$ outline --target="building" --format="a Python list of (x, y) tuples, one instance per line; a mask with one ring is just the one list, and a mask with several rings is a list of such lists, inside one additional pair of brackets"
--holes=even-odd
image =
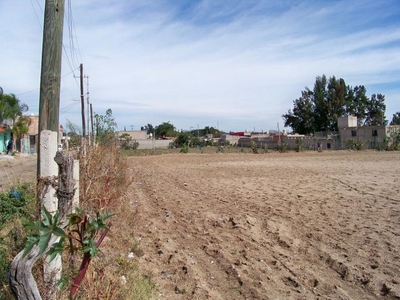
[(377, 149), (379, 145), (390, 139), (392, 134), (400, 132), (400, 126), (396, 125), (364, 126), (358, 126), (357, 121), (357, 117), (353, 116), (348, 116), (344, 117), (338, 118), (338, 123), (341, 146), (342, 149), (346, 149), (350, 147), (348, 146), (353, 143), (358, 143), (362, 148), (369, 149)]
[(4, 153), (7, 151), (7, 147), (8, 143), (11, 138), (11, 131), (9, 127), (5, 125), (0, 125), (0, 153)]

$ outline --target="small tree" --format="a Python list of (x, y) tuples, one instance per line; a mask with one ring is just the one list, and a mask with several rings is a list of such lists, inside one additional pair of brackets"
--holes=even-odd
[[(20, 139), (21, 135), (28, 133), (24, 126), (25, 126), (24, 121), (26, 124), (26, 119), (22, 119), (20, 123), (16, 124), (17, 119), (22, 117), (22, 114), (27, 111), (28, 111), (29, 107), (25, 103), (21, 103), (19, 99), (13, 94), (3, 94), (3, 92), (1, 89), (0, 98), (0, 123), (1, 123), (8, 119), (12, 121), (12, 127), (18, 124), (19, 128), (13, 129), (13, 133), (18, 135), (16, 137)], [(16, 149), (15, 136), (14, 135), (13, 151)]]
[(296, 140), (296, 152), (300, 152), (302, 149), (302, 139), (299, 137), (297, 137)]
[(97, 142), (104, 145), (110, 145), (114, 143), (115, 142), (116, 134), (117, 123), (116, 123), (114, 118), (112, 115), (112, 110), (108, 109), (103, 117), (103, 115), (95, 114), (94, 118), (95, 120), (95, 124), (94, 124), (96, 136), (96, 142)]
[(70, 148), (77, 147), (80, 145), (80, 140), (82, 135), (82, 131), (81, 128), (67, 119), (66, 124), (66, 133), (69, 139), (68, 142)]
[(29, 126), (31, 123), (31, 119), (27, 116), (22, 116), (17, 119), (12, 129), (12, 132), (15, 138), (14, 137), (15, 142), (13, 144), (13, 151), (16, 150), (16, 141), (19, 140), (20, 142), (20, 149), (22, 153), (23, 145), (23, 136), (29, 132)]
[(13, 94), (1, 94), (0, 97), (0, 122), (2, 122), (7, 119), (11, 119), (12, 121), (12, 125), (14, 125), (18, 117), (21, 117), (24, 112), (28, 111), (29, 107), (25, 103), (21, 103), (19, 99)]
[(192, 143), (193, 138), (189, 133), (185, 132), (180, 132), (182, 133), (179, 133), (174, 142), (176, 147), (182, 147), (184, 145), (190, 146)]
[(251, 142), (251, 150), (252, 150), (254, 154), (258, 154), (259, 152), (258, 153), (258, 148), (256, 142), (252, 141)]
[(155, 127), (155, 135), (159, 137), (173, 137), (177, 136), (177, 131), (176, 133), (174, 125), (169, 122), (163, 122), (163, 123)]

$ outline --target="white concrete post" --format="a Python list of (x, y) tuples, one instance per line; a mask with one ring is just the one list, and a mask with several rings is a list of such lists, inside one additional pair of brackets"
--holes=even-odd
[(79, 178), (80, 180), (79, 173), (79, 169), (80, 171), (79, 164), (79, 160), (74, 160), (74, 166), (73, 177), (75, 185), (75, 191), (73, 200), (72, 205), (72, 211), (75, 212), (75, 208), (79, 208)]
[[(58, 166), (54, 159), (57, 151), (58, 133), (48, 130), (41, 131), (40, 140), (40, 178), (57, 178), (58, 174)], [(50, 262), (46, 256), (43, 267), (44, 273), (44, 280), (47, 287), (54, 289), (56, 283), (60, 280), (62, 267), (61, 258), (59, 255)], [(43, 205), (53, 216), (58, 208), (58, 200), (56, 196), (56, 190), (50, 185), (42, 187), (47, 191), (42, 200)]]

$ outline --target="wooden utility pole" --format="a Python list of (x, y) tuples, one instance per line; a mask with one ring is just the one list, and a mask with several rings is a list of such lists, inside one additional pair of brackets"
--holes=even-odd
[(88, 146), (92, 145), (91, 144), (91, 140), (90, 127), (90, 110), (89, 93), (89, 76), (85, 76), (85, 77), (87, 80), (87, 90), (86, 94), (87, 108), (86, 106), (87, 112), (87, 128)]
[[(39, 145), (40, 143), (40, 133), (44, 130), (49, 130), (59, 133), (59, 117), (60, 95), (61, 69), (62, 47), (64, 12), (64, 0), (46, 0), (45, 6), (44, 25), (42, 52), (41, 77), (39, 105)], [(38, 178), (40, 175), (40, 151), (38, 146)]]
[[(54, 160), (59, 140), (59, 117), (62, 49), (64, 14), (64, 0), (46, 0), (45, 5), (42, 56), (39, 108), (39, 128), (38, 132), (39, 142), (37, 161), (38, 195), (38, 203), (41, 207), (45, 207), (49, 212), (54, 213), (58, 208), (58, 202), (53, 183), (58, 174), (58, 167)], [(56, 299), (56, 283), (61, 277), (61, 258), (58, 257), (52, 261), (46, 258), (44, 264), (44, 280), (46, 284), (46, 288), (49, 292), (49, 299)]]
[(91, 138), (92, 144), (90, 145), (94, 146), (95, 145), (94, 132), (94, 127), (93, 112), (92, 105), (90, 102), (90, 112), (91, 128)]
[(82, 137), (85, 138), (86, 136), (86, 129), (85, 116), (84, 97), (83, 78), (84, 78), (83, 73), (83, 64), (80, 64), (80, 82), (81, 100), (81, 106), (82, 124)]

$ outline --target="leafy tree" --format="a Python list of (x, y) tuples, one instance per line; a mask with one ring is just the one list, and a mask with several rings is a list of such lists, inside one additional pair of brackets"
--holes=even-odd
[(397, 113), (393, 114), (392, 120), (390, 124), (391, 125), (400, 125), (400, 112), (395, 112)]
[(182, 132), (178, 134), (174, 142), (175, 146), (177, 147), (181, 147), (184, 145), (188, 146), (189, 147), (194, 147), (198, 145), (203, 146), (204, 146), (204, 141), (188, 132)]
[(80, 144), (80, 139), (82, 135), (82, 131), (80, 127), (78, 125), (74, 124), (69, 120), (67, 118), (65, 128), (66, 128), (65, 132), (69, 138), (68, 143), (70, 148), (74, 147), (78, 147)]
[(321, 77), (317, 77), (314, 86), (313, 93), (311, 94), (314, 105), (314, 131), (321, 131), (328, 130), (328, 110), (326, 98), (327, 96), (327, 89), (326, 91), (327, 80), (325, 74)]
[(153, 133), (154, 132), (154, 128), (152, 124), (148, 124), (146, 125), (141, 127), (141, 130), (146, 131), (147, 134)]
[(344, 80), (340, 78), (338, 81), (334, 76), (329, 79), (327, 88), (328, 90), (327, 95), (328, 129), (332, 131), (337, 130), (338, 126), (338, 121), (337, 123), (338, 118), (345, 114), (345, 107), (347, 91), (347, 88)]
[(12, 124), (14, 125), (16, 121), (17, 118), (21, 116), (24, 112), (28, 111), (29, 107), (24, 103), (21, 103), (21, 102), (15, 95), (11, 93), (12, 94), (1, 94), (0, 97), (0, 122), (1, 122), (7, 119), (11, 119), (13, 123)]
[(208, 134), (212, 134), (214, 138), (218, 138), (221, 137), (222, 133), (221, 131), (211, 126), (207, 126), (202, 129), (196, 129), (198, 128), (193, 129), (190, 131), (191, 135), (195, 136), (195, 137), (199, 136), (204, 136)]
[(95, 120), (94, 124), (96, 136), (96, 141), (104, 145), (109, 145), (115, 142), (116, 136), (116, 132), (117, 124), (115, 121), (114, 117), (112, 115), (112, 110), (108, 108), (105, 115), (95, 114), (94, 118)]
[(127, 133), (125, 133), (120, 136), (119, 137), (119, 143), (121, 148), (125, 150), (136, 150), (139, 145), (139, 143), (132, 139), (132, 137)]
[(347, 88), (348, 90), (346, 98), (345, 110), (348, 115), (352, 115), (357, 117), (357, 119), (358, 125), (362, 125), (366, 116), (367, 105), (369, 100), (367, 96), (366, 95), (366, 89), (365, 87), (361, 85), (362, 86), (356, 86), (352, 88), (348, 86)]
[(184, 145), (191, 146), (193, 138), (188, 132), (182, 132), (178, 134), (174, 142), (176, 147), (181, 147)]
[(338, 131), (338, 125), (337, 121), (339, 117), (346, 115), (353, 115), (357, 116), (359, 125), (382, 125), (384, 121), (385, 103), (385, 98), (382, 94), (372, 95), (370, 99), (366, 96), (366, 90), (364, 86), (357, 86), (354, 88), (346, 85), (343, 79), (336, 79), (335, 75), (328, 79), (324, 76), (317, 77), (314, 86), (312, 90), (306, 87), (302, 93), (301, 97), (293, 101), (293, 110), (289, 109), (287, 113), (282, 116), (285, 122), (285, 126), (291, 127), (296, 132), (302, 134), (308, 134), (317, 131)]
[(285, 121), (285, 126), (291, 127), (295, 132), (303, 134), (309, 134), (314, 132), (314, 106), (312, 101), (310, 97), (313, 93), (309, 90), (307, 90), (302, 92), (302, 96), (294, 101), (294, 107), (293, 111), (289, 109), (288, 113), (282, 116)]
[(204, 129), (204, 134), (202, 135), (211, 134), (213, 135), (213, 138), (217, 138), (221, 137), (222, 134), (221, 131), (211, 126), (212, 127), (206, 126)]
[(385, 96), (381, 94), (373, 94), (371, 97), (370, 101), (368, 101), (366, 108), (366, 118), (364, 122), (364, 125), (371, 126), (379, 126), (384, 125), (384, 123), (386, 106), (384, 102), (385, 100)]
[(155, 135), (159, 137), (174, 137), (178, 134), (177, 133), (175, 130), (175, 129), (174, 125), (169, 122), (163, 122), (163, 123), (155, 127)]

